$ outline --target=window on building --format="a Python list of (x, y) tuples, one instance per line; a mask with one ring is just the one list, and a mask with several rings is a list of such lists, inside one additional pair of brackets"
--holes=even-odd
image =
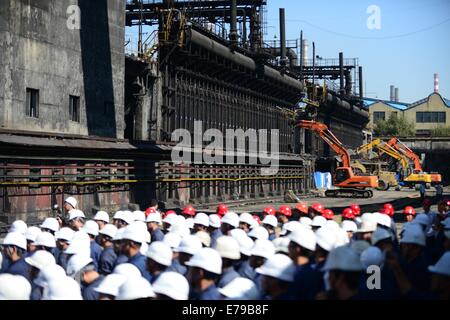
[(38, 118), (39, 116), (39, 90), (28, 88), (26, 90), (26, 115), (30, 117), (33, 117)]
[(71, 95), (70, 97), (69, 95), (69, 110), (70, 120), (76, 122), (80, 122), (80, 97)]
[(398, 118), (398, 113), (399, 112), (395, 111), (393, 113), (392, 111), (392, 116), (396, 118)]
[(419, 123), (446, 123), (446, 113), (444, 112), (416, 112), (416, 122)]
[(377, 121), (385, 120), (385, 112), (374, 112), (374, 122), (379, 122)]

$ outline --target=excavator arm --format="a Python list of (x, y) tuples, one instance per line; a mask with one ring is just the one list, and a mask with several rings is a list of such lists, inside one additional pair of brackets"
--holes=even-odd
[(403, 154), (414, 163), (414, 172), (423, 172), (423, 170), (420, 162), (420, 158), (408, 147), (397, 138), (393, 136), (386, 144)]
[(350, 157), (348, 151), (344, 148), (342, 143), (328, 128), (325, 124), (319, 123), (314, 121), (306, 120), (300, 120), (296, 125), (297, 127), (313, 131), (321, 137), (340, 157), (342, 161), (342, 167), (350, 167)]
[(375, 148), (382, 152), (399, 161), (404, 169), (407, 169), (409, 163), (408, 158), (388, 144), (384, 142), (380, 139), (374, 139), (372, 142), (368, 143), (357, 148), (356, 152), (359, 154), (363, 153), (367, 153), (371, 150)]

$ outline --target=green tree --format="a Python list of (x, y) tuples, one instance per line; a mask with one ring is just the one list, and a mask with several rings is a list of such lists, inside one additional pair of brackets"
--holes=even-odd
[(374, 132), (376, 136), (395, 136), (406, 137), (415, 135), (415, 128), (413, 123), (409, 122), (402, 116), (396, 116), (395, 114), (391, 114), (388, 120), (381, 120), (375, 123)]
[(448, 126), (440, 126), (436, 128), (431, 130), (431, 136), (434, 137), (446, 137), (450, 136), (450, 127)]

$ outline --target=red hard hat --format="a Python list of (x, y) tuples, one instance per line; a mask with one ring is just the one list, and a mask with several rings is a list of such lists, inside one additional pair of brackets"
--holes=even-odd
[(310, 207), (314, 210), (322, 214), (324, 210), (324, 206), (322, 204), (318, 203), (315, 203)]
[(169, 216), (167, 215), (175, 214), (176, 216), (176, 212), (174, 210), (170, 210), (166, 212), (164, 216), (165, 217)]
[(385, 203), (380, 211), (380, 213), (386, 214), (390, 216), (391, 218), (394, 214), (394, 208), (392, 204), (388, 203), (386, 203), (386, 205)]
[(308, 212), (308, 207), (306, 203), (299, 203), (296, 205), (296, 209), (305, 214), (309, 213)]
[(427, 198), (428, 199), (424, 199), (423, 202), (424, 207), (426, 205), (427, 206), (431, 206), (432, 205), (432, 201), (431, 200)]
[(359, 205), (357, 204), (351, 204), (350, 207), (352, 209), (354, 216), (359, 216), (361, 211)]
[(157, 212), (155, 208), (151, 207), (150, 207), (146, 209), (145, 214), (147, 216), (152, 213), (156, 213)]
[(266, 214), (271, 215), (275, 215), (276, 213), (276, 209), (273, 207), (265, 207), (263, 211)]
[(352, 219), (352, 221), (355, 217), (355, 213), (351, 207), (347, 208), (345, 208), (342, 213), (342, 217), (348, 219)]
[(325, 209), (324, 211), (323, 209), (322, 215), (325, 219), (329, 220), (333, 220), (334, 216), (334, 212), (330, 209)]
[(226, 205), (224, 204), (219, 204), (216, 210), (216, 214), (218, 214), (220, 216), (224, 216), (228, 211), (228, 209)]
[(259, 217), (260, 216), (254, 215), (252, 216), (255, 221), (260, 225), (261, 223), (261, 221)]
[(195, 216), (195, 210), (193, 206), (192, 205), (188, 205), (183, 209), (182, 214), (184, 214), (194, 216)]
[(403, 215), (411, 215), (415, 216), (416, 214), (415, 209), (411, 206), (406, 206), (404, 209), (403, 213), (405, 214)]
[(292, 211), (290, 207), (286, 205), (283, 205), (282, 207), (281, 205), (278, 211), (279, 213), (284, 215), (288, 217), (292, 216)]

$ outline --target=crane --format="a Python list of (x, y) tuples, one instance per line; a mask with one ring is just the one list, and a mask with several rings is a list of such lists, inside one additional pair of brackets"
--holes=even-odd
[(403, 169), (408, 169), (409, 163), (409, 162), (408, 158), (398, 151), (391, 146), (380, 139), (375, 139), (371, 141), (371, 142), (361, 146), (356, 149), (356, 153), (360, 154), (367, 153), (371, 150), (375, 148), (379, 150), (382, 153), (386, 154), (391, 157), (399, 161)]
[(337, 168), (333, 178), (333, 185), (339, 189), (335, 189), (327, 190), (324, 194), (328, 197), (358, 197), (369, 198), (373, 196), (373, 190), (363, 190), (369, 188), (374, 188), (378, 187), (378, 178), (375, 176), (363, 176), (355, 175), (350, 164), (350, 155), (339, 139), (331, 132), (325, 124), (311, 120), (299, 120), (296, 124), (297, 127), (312, 131), (323, 139), (340, 157), (342, 162), (341, 166)]

